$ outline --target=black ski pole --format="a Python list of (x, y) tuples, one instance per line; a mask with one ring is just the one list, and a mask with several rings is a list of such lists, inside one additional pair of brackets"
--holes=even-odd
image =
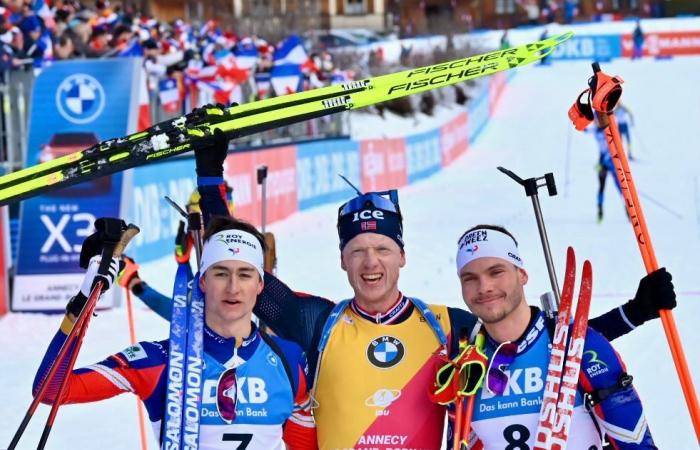
[(257, 168), (257, 182), (261, 187), (261, 229), (262, 233), (265, 233), (266, 225), (267, 199), (266, 186), (267, 183), (268, 167), (264, 165)]
[[(546, 263), (555, 302), (554, 306), (558, 309), (560, 301), (560, 291), (555, 271), (547, 234), (539, 201), (538, 194), (538, 188), (546, 186), (550, 197), (557, 195), (557, 191), (553, 174), (548, 172), (543, 177), (523, 179), (511, 171), (500, 166), (499, 165), (498, 170), (507, 175), (519, 184), (525, 188), (526, 196), (530, 197), (532, 201), (539, 233), (543, 248)], [(543, 304), (543, 309), (550, 315), (553, 311), (552, 305), (548, 305), (547, 293), (541, 297)]]
[(202, 226), (202, 215), (197, 212), (192, 212), (188, 214), (188, 230), (192, 235), (197, 258), (197, 269), (199, 270), (201, 267), (201, 261), (203, 245), (202, 240), (201, 234)]

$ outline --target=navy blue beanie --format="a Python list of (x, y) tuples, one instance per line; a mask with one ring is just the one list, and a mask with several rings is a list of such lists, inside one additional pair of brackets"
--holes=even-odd
[[(375, 233), (384, 235), (395, 241), (402, 250), (404, 248), (402, 218), (399, 213), (376, 208), (372, 203), (368, 201), (363, 209), (343, 215), (339, 215), (337, 226), (340, 244), (339, 245), (341, 252), (350, 240), (362, 233)], [(342, 209), (344, 205), (339, 208), (339, 213)]]

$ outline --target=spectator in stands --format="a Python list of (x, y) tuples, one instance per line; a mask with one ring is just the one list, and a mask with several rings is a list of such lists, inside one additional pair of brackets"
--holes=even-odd
[(70, 59), (75, 57), (75, 47), (71, 38), (64, 32), (58, 39), (54, 45), (54, 58), (58, 60), (63, 60)]

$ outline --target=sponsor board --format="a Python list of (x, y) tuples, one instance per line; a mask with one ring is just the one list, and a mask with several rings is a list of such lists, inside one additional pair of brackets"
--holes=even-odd
[[(645, 33), (643, 51), (643, 55), (656, 57), (688, 55), (696, 55), (700, 54), (700, 31), (681, 31), (677, 32), (667, 32)], [(622, 49), (622, 56), (627, 57), (632, 57), (633, 45), (632, 33), (621, 35)]]
[(442, 159), (442, 166), (445, 167), (449, 165), (456, 159), (467, 151), (468, 147), (468, 136), (469, 132), (468, 123), (468, 113), (465, 111), (440, 128), (440, 143)]
[(616, 35), (576, 35), (556, 47), (550, 56), (551, 59), (568, 60), (594, 60), (603, 61), (615, 58), (620, 57), (622, 52), (621, 47), (620, 37)]
[[(43, 70), (33, 85), (25, 166), (47, 161), (90, 147), (102, 140), (125, 135), (135, 130), (138, 86), (141, 60), (137, 58), (128, 59), (76, 60), (58, 62)], [(12, 310), (25, 310), (64, 311), (66, 301), (63, 296), (56, 294), (68, 286), (73, 286), (76, 276), (81, 279), (83, 271), (78, 264), (82, 241), (92, 233), (94, 220), (100, 217), (119, 217), (123, 174), (117, 174), (92, 180), (23, 201), (21, 206), (16, 283), (19, 288), (14, 290)], [(100, 304), (105, 307), (111, 304), (113, 296), (105, 296)]]
[(298, 210), (297, 193), (297, 158), (295, 146), (282, 146), (268, 149), (230, 154), (225, 160), (224, 177), (233, 190), (233, 199), (235, 207), (236, 215), (249, 221), (254, 224), (259, 226), (261, 222), (262, 188), (257, 183), (256, 169), (265, 164), (268, 168), (266, 191), (267, 198), (266, 223), (282, 220)]
[(125, 195), (123, 202), (127, 220), (139, 226), (141, 230), (130, 243), (127, 253), (141, 263), (155, 260), (174, 250), (174, 242), (180, 221), (186, 221), (165, 199), (166, 195), (185, 210), (191, 193), (196, 189), (196, 182), (193, 158), (168, 160), (160, 164), (142, 166), (131, 170), (125, 184), (131, 186), (129, 196)]
[(404, 138), (391, 138), (389, 139), (370, 139), (361, 141), (360, 148), (360, 154), (362, 181), (361, 189), (363, 192), (380, 191), (399, 188), (407, 184), (407, 157)]
[(405, 140), (407, 160), (407, 172), (408, 182), (412, 183), (420, 179), (427, 177), (440, 170), (442, 166), (442, 160), (440, 142), (440, 132), (438, 128), (430, 131), (406, 137)]
[(297, 176), (297, 190), (298, 206), (300, 210), (326, 203), (341, 202), (351, 198), (354, 194), (354, 190), (337, 175), (341, 174), (356, 186), (360, 187), (360, 179), (359, 142), (350, 140), (327, 140), (316, 142), (298, 144), (296, 160)]

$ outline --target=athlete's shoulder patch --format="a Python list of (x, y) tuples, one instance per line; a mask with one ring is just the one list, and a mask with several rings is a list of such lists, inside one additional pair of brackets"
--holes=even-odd
[(148, 355), (146, 351), (141, 344), (142, 343), (138, 343), (134, 345), (127, 348), (120, 353), (125, 357), (127, 361), (132, 362), (138, 360), (144, 359), (148, 357)]

